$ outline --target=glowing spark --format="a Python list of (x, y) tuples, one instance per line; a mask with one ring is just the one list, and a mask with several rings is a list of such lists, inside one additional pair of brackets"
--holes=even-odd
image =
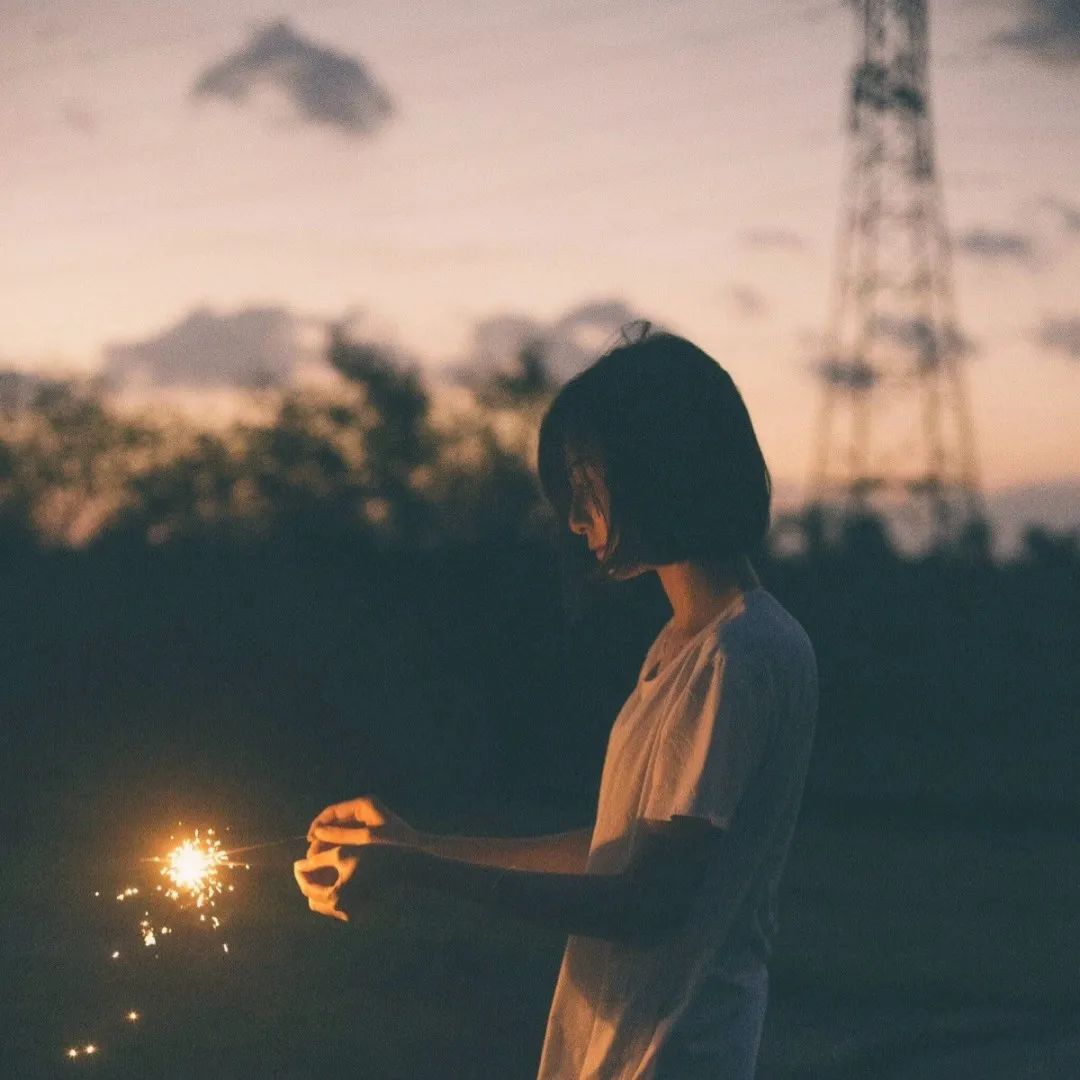
[(213, 830), (208, 830), (205, 837), (201, 837), (197, 830), (193, 839), (185, 840), (165, 857), (161, 872), (171, 883), (171, 887), (165, 891), (169, 899), (180, 900), (183, 895), (194, 901), (196, 907), (213, 906), (213, 898), (224, 890), (224, 885), (220, 877), (220, 869), (232, 867), (227, 853), (221, 849), (220, 841), (214, 838)]
[(132, 1010), (127, 1013), (125, 1018), (130, 1022), (134, 1022), (139, 1021), (140, 1015), (136, 1010)]
[(77, 1048), (71, 1048), (67, 1050), (66, 1055), (69, 1058), (73, 1059), (78, 1057), (79, 1052)]
[(120, 950), (116, 950), (111, 954), (111, 958), (115, 960), (119, 958), (120, 956)]
[(93, 1044), (87, 1044), (84, 1048), (84, 1052), (89, 1055), (96, 1053), (98, 1048)]
[(229, 953), (229, 948), (227, 943), (223, 943), (223, 949), (225, 953)]

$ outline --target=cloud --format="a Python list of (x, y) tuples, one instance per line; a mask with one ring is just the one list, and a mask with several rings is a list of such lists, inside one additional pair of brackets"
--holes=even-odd
[(250, 307), (231, 314), (219, 314), (205, 308), (195, 310), (161, 333), (138, 342), (109, 344), (103, 349), (103, 374), (108, 385), (118, 389), (150, 386), (206, 389), (226, 387), (260, 387), (281, 385), (289, 381), (303, 356), (300, 320), (282, 307)]
[(1069, 233), (1080, 233), (1080, 205), (1068, 202), (1055, 196), (1046, 196), (1040, 200), (1039, 205), (1050, 211), (1057, 217), (1065, 231)]
[(248, 45), (206, 69), (195, 83), (192, 93), (197, 97), (219, 97), (234, 103), (242, 103), (257, 87), (269, 85), (282, 91), (291, 101), (302, 118), (314, 123), (333, 126), (351, 135), (370, 135), (393, 113), (394, 107), (386, 91), (379, 86), (359, 60), (307, 40), (295, 33), (285, 20), (264, 25), (254, 33)]
[(991, 493), (988, 497), (988, 508), (994, 524), (996, 550), (1002, 555), (1015, 555), (1021, 548), (1024, 534), (1030, 526), (1037, 524), (1058, 532), (1070, 531), (1080, 527), (1080, 476), (1073, 476), (1054, 481), (1043, 481), (1009, 488)]
[(884, 312), (878, 313), (870, 323), (878, 336), (892, 342), (918, 357), (929, 354), (936, 342), (939, 356), (950, 355), (958, 358), (971, 357), (976, 353), (975, 342), (954, 325), (941, 326), (937, 331), (932, 323), (918, 316), (889, 314)]
[(880, 372), (861, 359), (847, 360), (833, 357), (823, 360), (817, 366), (817, 370), (824, 382), (830, 385), (844, 388), (865, 390), (877, 385), (880, 379)]
[[(955, 325), (939, 324), (937, 329), (923, 318), (909, 314), (880, 312), (870, 320), (867, 329), (877, 341), (891, 345), (892, 362), (903, 362), (913, 376), (928, 368), (923, 362), (924, 357), (932, 356), (936, 334), (938, 359), (967, 360), (978, 356), (981, 346)], [(835, 346), (818, 330), (803, 330), (797, 336), (800, 346), (810, 358), (805, 369), (827, 385), (848, 389), (868, 390), (879, 384), (886, 373), (882, 364), (869, 362), (853, 351), (834, 352)]]
[(992, 43), (1018, 50), (1039, 61), (1064, 66), (1080, 66), (1080, 4), (1075, 0), (1026, 0), (1021, 21), (1011, 30), (1000, 34), (992, 39)]
[(965, 253), (974, 257), (989, 260), (1010, 260), (1026, 263), (1032, 262), (1035, 255), (1035, 245), (1031, 237), (1023, 233), (1007, 230), (993, 229), (982, 226), (976, 226), (959, 235), (957, 239), (957, 247)]
[(1080, 361), (1080, 315), (1057, 317), (1045, 316), (1035, 335), (1036, 341), (1045, 348), (1063, 353), (1072, 360)]
[(750, 319), (762, 316), (769, 310), (769, 305), (763, 294), (749, 285), (734, 283), (729, 290), (729, 299), (737, 314), (744, 318)]
[(793, 230), (782, 228), (755, 228), (742, 231), (740, 235), (741, 242), (749, 246), (767, 249), (801, 251), (808, 247), (806, 240), (798, 233)]
[(522, 350), (529, 345), (540, 345), (550, 373), (561, 383), (582, 371), (606, 349), (617, 343), (621, 328), (642, 318), (641, 314), (620, 299), (603, 299), (580, 304), (550, 322), (513, 312), (483, 319), (475, 326), (467, 358), (448, 372), (453, 380), (468, 382), (479, 373), (494, 372), (510, 375), (517, 371)]

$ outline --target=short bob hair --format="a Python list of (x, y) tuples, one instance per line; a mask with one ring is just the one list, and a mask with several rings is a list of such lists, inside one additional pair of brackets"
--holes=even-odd
[(641, 323), (635, 341), (623, 329), (623, 342), (606, 352), (588, 368), (567, 382), (551, 402), (540, 424), (537, 456), (540, 487), (561, 523), (567, 523), (572, 502), (570, 465), (588, 464), (601, 471), (609, 496), (608, 542), (596, 567), (601, 578), (617, 578), (638, 568), (693, 560), (711, 566), (723, 565), (756, 549), (769, 530), (771, 479), (746, 407), (730, 375), (712, 358), (688, 340)]

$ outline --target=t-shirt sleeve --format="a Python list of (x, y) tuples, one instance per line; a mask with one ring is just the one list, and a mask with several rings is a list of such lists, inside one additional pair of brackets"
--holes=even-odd
[(702, 818), (721, 828), (729, 828), (749, 780), (762, 757), (771, 734), (775, 713), (771, 682), (763, 665), (755, 664), (751, 657), (717, 653), (699, 670), (674, 705), (658, 747), (647, 786), (643, 817), (665, 821), (676, 815)]

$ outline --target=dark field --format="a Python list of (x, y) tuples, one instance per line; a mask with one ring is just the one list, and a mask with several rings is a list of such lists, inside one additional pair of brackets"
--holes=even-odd
[[(135, 1077), (348, 1075), (395, 1078), (533, 1076), (562, 946), (557, 936), (416, 895), (395, 909), (379, 907), (349, 927), (310, 915), (293, 884), (284, 854), (238, 877), (243, 891), (226, 934), (232, 949), (226, 958), (213, 935), (191, 931), (186, 946), (170, 941), (156, 963), (142, 956), (131, 910), (119, 917), (113, 897), (91, 898), (104, 867), (72, 859), (59, 868), (41, 851), (26, 854), (6, 885), (5, 970), (24, 974), (6, 983), (5, 996), (14, 1021), (5, 1044), (5, 1076), (46, 1077), (90, 1070), (98, 1076)], [(1025, 1074), (1005, 1054), (1010, 1047), (1041, 1053), (1066, 1035), (1076, 1038), (1080, 988), (1074, 959), (1080, 952), (1080, 840), (1065, 836), (924, 829), (879, 823), (804, 821), (792, 853), (772, 974), (772, 995), (761, 1061), (761, 1078), (959, 1076), (958, 1066), (931, 1068), (953, 1051), (966, 1061), (989, 1046), (1001, 1069), (971, 1073), (988, 1077), (1076, 1075), (1043, 1067)], [(110, 962), (108, 925), (124, 928), (133, 960)], [(90, 1036), (102, 1047), (96, 1058), (66, 1062), (63, 1049)], [(138, 1024), (126, 1026), (119, 1017), (132, 1006), (144, 1014)]]
[[(14, 664), (4, 686), (3, 1039), (0, 1076), (36, 1078), (86, 1073), (129, 1078), (353, 1075), (373, 1078), (532, 1077), (563, 944), (557, 936), (422, 895), (394, 898), (347, 926), (309, 914), (290, 874), (302, 843), (253, 852), (220, 934), (178, 931), (152, 957), (137, 935), (138, 909), (115, 903), (116, 889), (135, 882), (175, 821), (231, 828), (237, 843), (299, 833), (326, 801), (373, 790), (421, 828), (520, 834), (574, 827), (588, 821), (608, 727), (666, 610), (648, 586), (593, 600), (577, 623), (564, 623), (554, 565), (540, 550), (492, 551), (405, 560), (322, 546), (284, 550), (104, 551), (10, 559), (4, 581), (3, 648)], [(816, 756), (785, 884), (760, 1075), (762, 1079), (1079, 1076), (1080, 837), (1076, 819), (1077, 671), (1068, 649), (1080, 630), (1075, 567), (1068, 563), (951, 566), (877, 561), (852, 552), (816, 562), (758, 562), (765, 584), (803, 621), (818, 651), (823, 695)], [(90, 1039), (100, 1053), (68, 1062), (63, 1051)]]

